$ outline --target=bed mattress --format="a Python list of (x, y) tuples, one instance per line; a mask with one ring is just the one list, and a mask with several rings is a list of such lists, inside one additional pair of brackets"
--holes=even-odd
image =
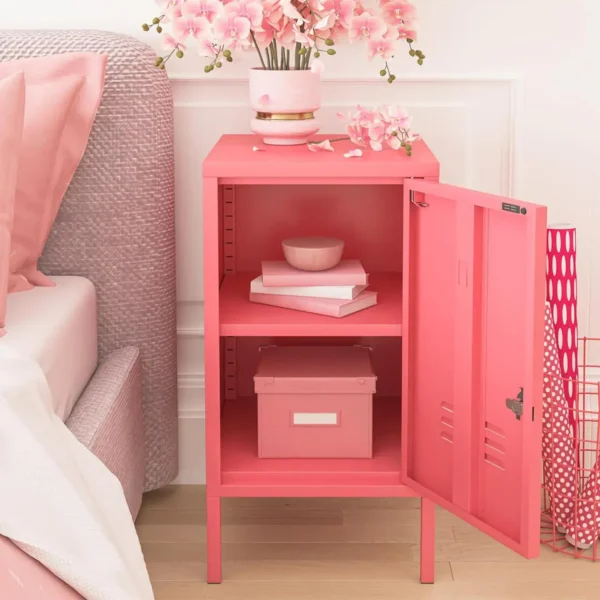
[(52, 401), (55, 413), (65, 422), (96, 368), (98, 359), (96, 294), (94, 286), (87, 278), (71, 276), (52, 277), (57, 287), (37, 287), (30, 291), (8, 294), (6, 325), (6, 335), (0, 339), (0, 345), (7, 345), (36, 361), (45, 373), (52, 395)]

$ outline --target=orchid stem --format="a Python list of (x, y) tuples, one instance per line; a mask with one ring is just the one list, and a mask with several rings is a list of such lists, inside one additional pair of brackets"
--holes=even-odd
[[(339, 137), (341, 138), (336, 138), (328, 140), (331, 144), (332, 143), (340, 141), (345, 141), (350, 140), (350, 137)], [(316, 144), (321, 143), (323, 142), (315, 141), (309, 141), (308, 144)]]
[(307, 69), (309, 69), (309, 64), (311, 56), (312, 50), (312, 48), (309, 48), (307, 53), (306, 56), (305, 64), (304, 68)]
[(264, 69), (267, 69), (266, 65), (261, 52), (259, 48), (253, 31), (251, 31), (251, 34), (252, 40), (259, 56), (261, 63)]

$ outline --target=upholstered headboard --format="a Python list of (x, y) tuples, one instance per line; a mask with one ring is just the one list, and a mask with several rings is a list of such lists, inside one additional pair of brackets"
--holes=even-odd
[(167, 75), (154, 66), (155, 55), (148, 46), (132, 38), (107, 32), (79, 31), (0, 31), (0, 61), (65, 52), (90, 52), (107, 53), (109, 57), (104, 96), (92, 130), (86, 152), (66, 195), (40, 264), (44, 273), (57, 275), (66, 274), (86, 276), (95, 284), (98, 296), (100, 358), (118, 348), (132, 344), (140, 349), (143, 366), (143, 389), (146, 461), (145, 491), (173, 481), (178, 469), (176, 366), (176, 334), (173, 103)]

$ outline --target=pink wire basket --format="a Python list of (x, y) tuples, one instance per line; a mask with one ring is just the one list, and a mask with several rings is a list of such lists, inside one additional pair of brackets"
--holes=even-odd
[[(568, 428), (569, 434), (560, 433), (564, 430), (555, 420), (560, 413), (558, 405), (552, 405), (559, 400), (552, 400), (550, 407), (545, 407), (544, 432), (541, 543), (548, 546), (554, 551), (593, 561), (598, 561), (598, 540), (600, 533), (600, 362), (600, 338), (583, 338), (578, 339), (579, 380), (575, 381), (549, 376), (550, 383), (576, 386), (575, 402), (569, 410), (575, 424), (574, 428)], [(570, 470), (565, 465), (564, 453), (573, 451), (573, 455)], [(592, 363), (595, 358), (598, 364)]]

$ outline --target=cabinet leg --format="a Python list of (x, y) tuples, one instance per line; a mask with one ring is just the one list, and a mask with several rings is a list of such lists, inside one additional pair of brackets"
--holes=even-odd
[(435, 503), (425, 498), (421, 498), (421, 540), (420, 563), (420, 577), (421, 583), (434, 583), (435, 555)]
[(206, 509), (207, 559), (207, 583), (221, 583), (222, 573), (221, 530), (221, 497), (207, 497), (206, 502)]

